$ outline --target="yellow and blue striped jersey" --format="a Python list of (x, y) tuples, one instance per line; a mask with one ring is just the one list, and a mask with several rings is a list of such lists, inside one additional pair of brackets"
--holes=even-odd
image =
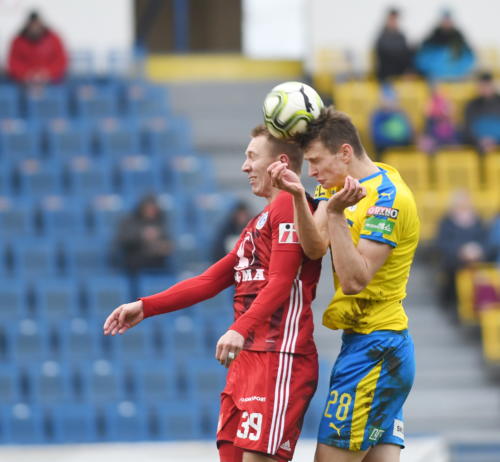
[[(366, 334), (378, 330), (402, 330), (407, 328), (408, 322), (402, 303), (406, 295), (406, 286), (412, 261), (418, 242), (420, 225), (415, 201), (412, 193), (396, 169), (386, 164), (376, 163), (380, 171), (360, 180), (368, 194), (357, 204), (344, 210), (354, 244), (357, 245), (360, 239), (368, 239), (390, 245), (393, 249), (386, 261), (368, 284), (363, 291), (355, 295), (345, 295), (334, 274), (334, 281), (336, 292), (323, 316), (323, 324), (332, 329), (349, 329), (355, 332)], [(327, 200), (335, 193), (335, 189), (326, 190), (319, 185), (314, 196), (319, 200)]]

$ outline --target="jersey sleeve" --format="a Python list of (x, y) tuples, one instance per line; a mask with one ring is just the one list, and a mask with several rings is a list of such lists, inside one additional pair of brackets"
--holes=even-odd
[(293, 252), (302, 255), (302, 249), (299, 240), (297, 231), (294, 222), (293, 200), (290, 194), (286, 193), (280, 195), (275, 201), (270, 212), (270, 220), (272, 236), (272, 252), (279, 251)]
[(407, 213), (407, 206), (405, 198), (397, 195), (397, 191), (394, 187), (392, 194), (388, 193), (385, 195), (380, 193), (376, 196), (374, 201), (368, 208), (361, 225), (360, 238), (367, 239), (387, 244), (394, 248), (400, 241), (404, 224), (405, 217)]
[(329, 189), (325, 189), (322, 185), (317, 185), (315, 191), (313, 199), (316, 201), (328, 200), (335, 192), (334, 188)]

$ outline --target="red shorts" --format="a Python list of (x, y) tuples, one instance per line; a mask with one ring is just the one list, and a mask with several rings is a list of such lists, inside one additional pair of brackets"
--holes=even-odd
[(303, 355), (269, 352), (242, 351), (229, 368), (225, 388), (221, 395), (221, 407), (217, 432), (217, 440), (218, 444), (224, 441), (231, 442), (236, 446), (245, 450), (277, 456), (291, 461), (301, 429), (304, 415), (316, 389), (318, 377), (318, 365), (317, 354)]

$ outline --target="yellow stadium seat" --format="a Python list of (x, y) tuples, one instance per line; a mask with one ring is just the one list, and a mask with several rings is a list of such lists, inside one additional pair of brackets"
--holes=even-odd
[(458, 311), (459, 317), (463, 324), (470, 325), (476, 325), (479, 321), (479, 316), (474, 306), (474, 278), (479, 276), (485, 278), (498, 289), (500, 289), (500, 273), (494, 265), (484, 264), (476, 267), (463, 269), (458, 272), (456, 278), (456, 282), (458, 305)]
[(498, 362), (500, 361), (500, 304), (492, 304), (489, 309), (481, 312), (480, 317), (483, 351), (484, 357), (488, 360)]
[(435, 183), (437, 190), (445, 192), (460, 189), (465, 189), (472, 192), (480, 190), (480, 167), (479, 156), (473, 149), (464, 149), (446, 150), (440, 150), (435, 156), (433, 168)]
[(398, 170), (404, 180), (414, 193), (428, 191), (430, 184), (429, 178), (430, 168), (429, 156), (425, 153), (412, 148), (389, 149), (383, 154), (382, 162), (389, 164)]
[(374, 81), (349, 81), (351, 82), (340, 83), (335, 85), (334, 94), (334, 102), (337, 109), (348, 114), (357, 128), (363, 138), (367, 138), (369, 130), (369, 123), (372, 112), (379, 106), (380, 100), (378, 83)]
[(332, 48), (322, 48), (317, 50), (314, 56), (313, 83), (313, 86), (319, 93), (331, 95), (334, 83), (337, 76), (348, 76), (353, 74), (352, 62), (345, 50)]
[(415, 194), (416, 203), (421, 225), (420, 234), (420, 241), (430, 241), (436, 237), (438, 226), (440, 221), (447, 209), (449, 201), (449, 194), (430, 190), (432, 191), (417, 191)]
[(430, 95), (429, 87), (425, 81), (421, 80), (397, 79), (393, 84), (401, 106), (408, 115), (416, 132), (421, 132), (424, 126), (425, 120), (425, 113)]
[(488, 221), (492, 219), (500, 210), (500, 199), (499, 190), (489, 191), (491, 190), (481, 190), (479, 191), (472, 191), (471, 193), (472, 199), (474, 206), (483, 220)]
[(485, 186), (487, 191), (498, 196), (500, 193), (500, 151), (489, 153), (484, 156), (484, 170)]
[(491, 72), (498, 77), (500, 76), (500, 49), (496, 46), (488, 46), (482, 47), (476, 50), (478, 58), (478, 68), (481, 69), (487, 70)]
[(452, 116), (455, 123), (461, 124), (463, 121), (463, 115), (466, 103), (477, 95), (476, 86), (475, 81), (468, 81), (464, 82), (442, 82), (437, 85), (438, 90), (443, 92), (443, 94), (452, 102)]

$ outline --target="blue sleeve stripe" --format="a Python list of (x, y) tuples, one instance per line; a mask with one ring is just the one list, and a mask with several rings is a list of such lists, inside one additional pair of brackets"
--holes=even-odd
[(360, 235), (360, 238), (362, 238), (379, 242), (387, 244), (394, 248), (398, 245), (394, 242), (384, 238), (380, 236), (380, 233), (375, 233), (371, 235), (364, 234)]
[(353, 226), (354, 222), (351, 220), (346, 218), (347, 223), (351, 226)]
[(374, 204), (377, 206), (382, 206), (392, 208), (393, 206), (396, 194), (396, 188), (393, 182), (389, 178), (386, 172), (384, 170), (382, 177), (382, 181), (379, 187), (377, 188), (378, 198), (377, 202)]

